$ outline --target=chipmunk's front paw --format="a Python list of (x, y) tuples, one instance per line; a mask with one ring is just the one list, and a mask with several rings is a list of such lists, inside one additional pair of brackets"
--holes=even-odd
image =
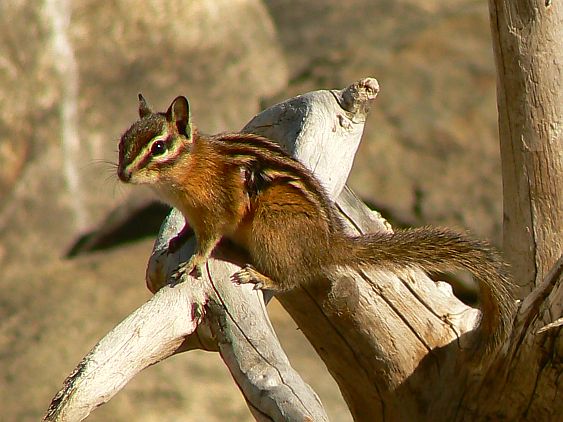
[(201, 267), (203, 263), (195, 254), (188, 261), (181, 264), (178, 267), (170, 276), (170, 284), (175, 285), (181, 282), (184, 276), (189, 275), (198, 279), (202, 277), (202, 272)]

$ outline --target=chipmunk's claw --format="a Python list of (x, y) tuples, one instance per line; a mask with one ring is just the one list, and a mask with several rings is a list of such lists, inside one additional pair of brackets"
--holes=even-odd
[(261, 290), (265, 288), (264, 284), (261, 282), (256, 282), (253, 287), (253, 290)]
[(253, 290), (261, 290), (265, 289), (272, 290), (277, 290), (275, 283), (268, 277), (261, 273), (251, 265), (247, 264), (242, 268), (231, 276), (232, 281), (237, 284), (253, 284)]
[(252, 276), (252, 271), (255, 268), (250, 265), (246, 265), (246, 266), (242, 268), (238, 271), (231, 275), (231, 281), (237, 284), (244, 284), (255, 283), (258, 281)]

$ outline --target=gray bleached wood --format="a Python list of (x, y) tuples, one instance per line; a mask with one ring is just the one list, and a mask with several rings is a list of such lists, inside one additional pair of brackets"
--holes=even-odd
[[(262, 292), (254, 291), (251, 286), (237, 286), (229, 281), (231, 275), (241, 267), (221, 259), (221, 254), (207, 261), (202, 279), (198, 280), (191, 278), (173, 287), (172, 289), (187, 288), (204, 280), (210, 285), (205, 289), (208, 293), (205, 315), (197, 331), (197, 341), (186, 346), (182, 351), (194, 348), (203, 348), (197, 342), (203, 342), (208, 350), (218, 350), (246, 399), (251, 410), (258, 420), (301, 421), (308, 417), (316, 421), (328, 420), (319, 399), (313, 391), (292, 368), (279, 343), (267, 316)], [(190, 242), (173, 255), (162, 253), (153, 254), (149, 268), (148, 277), (167, 277), (174, 271), (178, 264), (191, 256), (195, 245), (192, 238)], [(176, 235), (183, 225), (183, 215), (174, 209), (165, 222), (155, 247), (156, 251), (164, 252), (170, 239)], [(229, 259), (242, 263), (241, 257), (237, 257), (236, 252), (232, 250), (229, 254)], [(156, 267), (158, 272), (152, 272)]]
[(323, 90), (310, 92), (290, 99), (267, 109), (256, 116), (241, 131), (261, 135), (276, 141), (288, 152), (313, 171), (317, 178), (321, 180), (331, 197), (337, 198), (345, 184), (352, 166), (355, 154), (360, 143), (366, 117), (370, 107), (379, 91), (379, 84), (375, 78), (364, 78), (341, 90)]
[[(314, 392), (291, 367), (277, 339), (266, 314), (262, 292), (253, 291), (249, 286), (234, 286), (228, 278), (238, 269), (232, 263), (212, 258), (206, 266), (207, 272), (201, 280), (188, 279), (176, 286), (163, 288), (148, 302), (138, 309), (100, 341), (65, 381), (63, 389), (55, 396), (45, 417), (49, 421), (76, 421), (84, 419), (94, 408), (106, 402), (139, 371), (173, 354), (197, 348), (219, 351), (244, 395), (251, 411), (257, 420), (321, 421), (328, 420), (322, 405)], [(326, 170), (326, 152), (318, 142), (313, 149), (304, 147), (316, 134), (330, 153), (328, 158), (337, 159), (339, 165), (328, 174), (327, 180), (330, 191), (334, 193), (342, 189), (362, 134), (365, 114), (379, 89), (376, 79), (366, 78), (341, 91), (323, 91), (313, 92), (270, 108), (257, 116), (265, 124), (275, 115), (285, 116), (286, 123), (279, 135), (291, 125), (296, 136), (291, 138), (301, 152), (303, 160), (322, 171)], [(189, 257), (193, 251), (193, 239), (174, 254), (166, 254), (168, 243), (183, 227), (183, 216), (174, 210), (162, 226), (147, 269), (147, 278), (168, 277), (178, 264)], [(293, 115), (285, 114), (289, 107)], [(229, 258), (236, 258), (236, 254), (230, 253)]]
[(486, 420), (551, 421), (560, 420), (563, 413), (563, 401), (561, 397), (561, 364), (563, 331), (554, 324), (563, 314), (563, 208), (562, 203), (563, 181), (563, 74), (561, 65), (563, 58), (563, 10), (561, 3), (541, 0), (490, 0), (489, 5), (493, 43), (497, 73), (497, 94), (501, 153), (503, 174), (504, 246), (506, 256), (511, 264), (522, 300), (515, 319), (512, 335), (505, 345), (506, 357), (496, 365), (494, 374), (482, 383), (467, 387), (463, 405), (464, 415), (459, 415), (458, 420)]
[(190, 289), (164, 289), (135, 311), (104, 337), (80, 363), (64, 383), (63, 387), (55, 397), (45, 417), (49, 421), (81, 421), (96, 407), (106, 402), (122, 388), (135, 375), (143, 369), (174, 354), (182, 344), (185, 338), (194, 332), (197, 327), (199, 317), (190, 304), (205, 302), (204, 291), (199, 284)]
[[(277, 339), (267, 316), (261, 292), (252, 290), (251, 286), (237, 286), (225, 281), (238, 268), (228, 262), (211, 259), (206, 266), (207, 270), (199, 280), (191, 278), (175, 286), (166, 286), (104, 337), (66, 380), (63, 388), (53, 400), (45, 417), (46, 421), (81, 421), (96, 407), (108, 401), (139, 371), (174, 354), (194, 349), (218, 350), (227, 365), (257, 420), (278, 421), (328, 420), (318, 397), (292, 368)], [(154, 257), (153, 264), (168, 275), (195, 245), (191, 241), (176, 254), (167, 256), (163, 254)], [(167, 242), (175, 233), (183, 217), (174, 211), (163, 226), (159, 240)]]
[(563, 110), (563, 12), (561, 2), (547, 3), (543, 0), (489, 0), (491, 15), (491, 25), (498, 78), (497, 93), (499, 116), (499, 127), (503, 177), (504, 241), (507, 258), (519, 276), (520, 298), (524, 296), (541, 283), (554, 264), (563, 254), (562, 232), (563, 228)]

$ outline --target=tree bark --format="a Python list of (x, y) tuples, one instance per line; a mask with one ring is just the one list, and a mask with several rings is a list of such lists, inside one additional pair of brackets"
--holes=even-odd
[[(490, 0), (491, 25), (498, 79), (497, 84), (500, 141), (503, 173), (504, 231), (504, 247), (506, 255), (512, 265), (522, 300), (506, 360), (498, 372), (502, 375), (493, 390), (485, 387), (474, 399), (481, 404), (478, 415), (494, 415), (495, 409), (508, 420), (554, 420), (563, 413), (563, 404), (560, 385), (563, 336), (560, 329), (563, 306), (562, 270), (563, 264), (563, 10), (561, 2), (512, 0)], [(503, 398), (498, 404), (491, 394), (495, 390), (501, 392)]]
[(563, 252), (563, 162), (562, 153), (563, 131), (563, 9), (561, 3), (542, 0), (490, 0), (491, 25), (498, 79), (497, 88), (501, 153), (502, 157), (504, 214), (504, 247), (506, 255), (518, 277), (521, 298), (540, 284)]
[[(84, 419), (98, 406), (108, 401), (140, 371), (175, 354), (195, 349), (218, 351), (245, 397), (250, 410), (258, 421), (329, 421), (318, 397), (291, 366), (279, 343), (268, 318), (261, 292), (253, 291), (251, 286), (239, 286), (226, 282), (231, 274), (239, 268), (229, 262), (212, 259), (206, 265), (207, 270), (201, 279), (189, 279), (175, 287), (166, 286), (106, 335), (82, 361), (64, 383), (63, 387), (52, 401), (44, 421), (79, 421)], [(152, 261), (153, 268), (162, 268), (169, 275), (184, 258), (184, 252), (193, 252), (195, 244), (193, 240), (180, 252), (169, 255), (157, 254)], [(167, 242), (175, 236), (183, 221), (182, 215), (175, 210), (165, 221), (159, 240)], [(229, 259), (238, 259), (232, 252)]]

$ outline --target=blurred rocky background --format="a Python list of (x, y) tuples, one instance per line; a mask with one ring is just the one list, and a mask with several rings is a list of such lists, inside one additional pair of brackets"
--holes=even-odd
[[(377, 77), (382, 89), (372, 111), (349, 183), (367, 202), (384, 211), (395, 223), (408, 225), (439, 224), (465, 228), (499, 243), (501, 222), (501, 186), (496, 124), (495, 77), (486, 2), (469, 0), (438, 1), (432, 0), (323, 0), (305, 2), (294, 0), (152, 0), (144, 2), (129, 0), (47, 0), (40, 2), (0, 1), (0, 313), (0, 421), (37, 421), (74, 366), (110, 328), (150, 297), (144, 286), (144, 269), (164, 207), (150, 204), (149, 194), (119, 185), (114, 174), (118, 137), (137, 116), (137, 93), (141, 91), (156, 109), (164, 109), (178, 93), (190, 96), (195, 121), (205, 133), (239, 129), (262, 108), (300, 93), (323, 88), (341, 88), (364, 76)], [(252, 420), (244, 402), (217, 355), (192, 352), (147, 369), (109, 403), (93, 413), (92, 421)], [(336, 387), (293, 323), (275, 303), (271, 305), (273, 319), (293, 363), (320, 395), (333, 421), (350, 420)], [(111, 226), (122, 228), (125, 221), (133, 222), (120, 239), (142, 238), (70, 259), (64, 256), (90, 241), (84, 235)]]

